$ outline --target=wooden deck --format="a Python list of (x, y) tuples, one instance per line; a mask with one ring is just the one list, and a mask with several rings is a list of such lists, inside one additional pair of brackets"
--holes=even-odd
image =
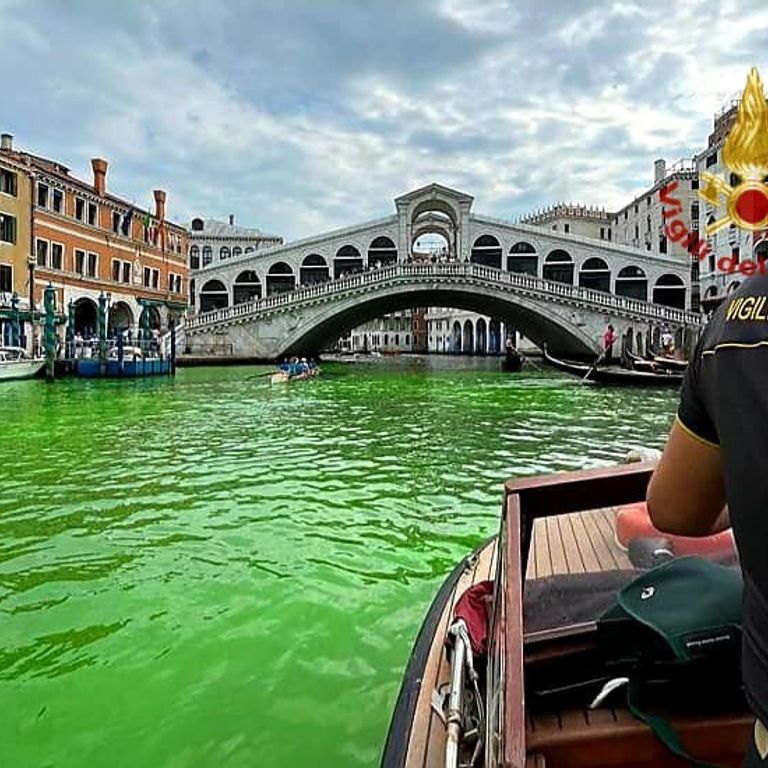
[[(526, 579), (533, 579), (558, 574), (594, 572), (632, 567), (626, 555), (616, 543), (614, 532), (615, 509), (585, 511), (535, 521)], [(487, 545), (473, 564), (463, 572), (441, 615), (428, 656), (416, 705), (415, 715), (409, 739), (405, 768), (441, 768), (444, 764), (445, 726), (431, 707), (433, 691), (448, 681), (450, 670), (444, 650), (445, 635), (456, 600), (473, 583), (494, 578), (496, 566), (497, 549), (495, 540)]]

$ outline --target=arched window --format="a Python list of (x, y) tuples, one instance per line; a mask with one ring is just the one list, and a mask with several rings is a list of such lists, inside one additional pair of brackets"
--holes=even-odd
[(647, 278), (643, 270), (636, 266), (628, 266), (621, 269), (616, 278), (616, 287), (615, 291), (617, 295), (639, 300), (643, 301), (647, 301)]
[(536, 250), (530, 243), (521, 241), (513, 245), (510, 250), (507, 260), (507, 271), (522, 274), (528, 274), (534, 276), (538, 275), (538, 257), (536, 254)]
[(327, 282), (330, 278), (328, 266), (324, 258), (318, 254), (310, 254), (304, 258), (300, 270), (300, 285), (312, 285)]
[(727, 288), (726, 293), (731, 293), (738, 289), (740, 285), (740, 281), (735, 280), (730, 283)]
[(549, 253), (546, 258), (543, 267), (543, 275), (544, 279), (571, 285), (573, 285), (574, 277), (574, 265), (573, 260), (569, 253), (561, 249), (556, 249)]
[(202, 250), (202, 266), (204, 267), (210, 265), (212, 261), (213, 255), (211, 246), (204, 246)]
[(235, 246), (232, 251), (232, 253), (233, 259), (242, 255), (242, 248), (239, 246)]
[(190, 269), (195, 270), (200, 269), (200, 248), (196, 245), (192, 245), (189, 249), (189, 265)]
[(228, 246), (221, 246), (219, 254), (219, 258), (222, 260), (230, 258), (231, 252), (230, 254), (230, 250)]
[(194, 218), (191, 223), (191, 229), (194, 231), (202, 231), (204, 228), (204, 224), (203, 220), (199, 218)]
[(267, 287), (266, 296), (294, 291), (295, 287), (295, 276), (290, 266), (284, 262), (278, 262), (270, 266), (266, 279)]
[(262, 288), (260, 280), (258, 276), (254, 270), (245, 270), (238, 275), (233, 286), (233, 304), (239, 304), (256, 299), (260, 299), (262, 295)]
[(462, 351), (467, 354), (470, 354), (474, 353), (474, 328), (471, 320), (467, 319), (464, 324), (463, 333)]
[(229, 302), (228, 292), (225, 286), (220, 280), (213, 279), (208, 281), (202, 286), (200, 294), (200, 311), (204, 312), (216, 309), (227, 307)]
[(334, 260), (334, 279), (338, 279), (347, 275), (363, 272), (363, 260), (357, 248), (352, 245), (345, 245), (339, 249)]
[(481, 317), (477, 321), (476, 327), (475, 350), (477, 354), (486, 354), (488, 345), (487, 332), (487, 325), (485, 319)]
[(754, 250), (754, 257), (756, 262), (759, 263), (766, 261), (768, 258), (768, 241), (764, 240), (757, 244)]
[(451, 332), (451, 351), (460, 353), (462, 350), (462, 327), (460, 322), (457, 319), (453, 324)]
[(389, 237), (381, 236), (374, 239), (371, 243), (368, 250), (368, 264), (369, 268), (377, 268), (386, 266), (397, 262), (397, 250), (394, 242)]
[(254, 251), (254, 248), (251, 246), (246, 246), (245, 251), (246, 254), (250, 253)]
[(476, 239), (471, 251), (470, 258), (471, 262), (501, 270), (502, 262), (502, 250), (499, 242), (497, 238), (491, 235), (482, 235)]
[(704, 295), (704, 298), (714, 298), (717, 294), (717, 286), (713, 285), (707, 288)]
[(607, 264), (602, 258), (597, 257), (593, 257), (586, 260), (583, 264), (579, 272), (579, 286), (585, 288), (606, 292), (610, 292), (610, 271)]
[(685, 309), (686, 297), (686, 290), (684, 282), (679, 276), (671, 274), (664, 274), (656, 282), (653, 289), (653, 303), (681, 309)]

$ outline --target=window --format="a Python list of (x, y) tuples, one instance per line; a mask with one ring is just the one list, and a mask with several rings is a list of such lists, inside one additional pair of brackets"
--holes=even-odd
[(607, 234), (607, 238), (610, 242), (612, 239), (612, 232), (611, 228), (608, 228)]
[(16, 218), (13, 216), (0, 212), (0, 241), (15, 244), (17, 235)]
[(204, 246), (202, 252), (202, 266), (204, 267), (210, 264), (212, 260), (212, 250), (211, 246)]
[(175, 277), (172, 273), (168, 273), (168, 291), (172, 293), (175, 289)]
[(691, 180), (691, 189), (694, 190), (698, 190), (699, 188), (699, 181), (698, 177), (696, 177)]
[(12, 271), (12, 267), (9, 265), (0, 265), (0, 292), (11, 293), (13, 288)]
[(716, 164), (718, 159), (717, 152), (714, 152), (706, 158), (705, 164), (707, 168), (711, 167)]
[(190, 284), (190, 305), (193, 306), (195, 305), (195, 281), (191, 279)]
[(565, 223), (564, 226), (564, 231), (565, 233), (569, 233), (570, 231), (570, 227), (569, 223)]
[(123, 262), (122, 267), (122, 281), (125, 283), (131, 283), (131, 266), (130, 262)]
[(112, 279), (115, 283), (120, 281), (121, 262), (117, 260), (112, 260)]
[(739, 246), (737, 246), (732, 248), (732, 258), (734, 266), (739, 264), (740, 253), (740, 249)]
[(38, 239), (36, 243), (36, 250), (37, 266), (46, 267), (48, 262), (48, 255), (49, 243), (44, 240)]
[(75, 249), (74, 254), (75, 272), (80, 275), (83, 275), (85, 271), (85, 253), (83, 250)]
[(181, 293), (183, 288), (182, 281), (182, 276), (180, 275), (176, 275), (176, 288), (175, 292), (180, 294)]
[(225, 246), (222, 246), (220, 250), (220, 259), (226, 259), (230, 258), (230, 251), (229, 247)]
[(143, 267), (143, 285), (148, 288), (150, 284), (151, 275), (149, 267)]
[(97, 276), (98, 258), (98, 254), (93, 252), (88, 252), (87, 276), (95, 278)]
[(50, 256), (51, 256), (50, 263), (50, 268), (60, 270), (63, 268), (63, 245), (59, 243), (51, 243)]
[(76, 198), (75, 201), (75, 218), (80, 221), (84, 221), (85, 209), (85, 204), (82, 199)]
[(233, 258), (238, 257), (242, 255), (242, 248), (239, 246), (235, 246), (232, 251)]
[(199, 269), (200, 265), (200, 253), (198, 245), (192, 245), (189, 250), (189, 262), (190, 269), (194, 270)]
[(87, 207), (88, 217), (88, 224), (92, 226), (97, 226), (97, 208), (96, 204), (89, 202)]
[(49, 200), (49, 189), (48, 185), (41, 183), (37, 183), (37, 206), (44, 208), (48, 208)]
[(112, 215), (112, 231), (117, 234), (120, 229), (121, 217), (119, 212), (113, 210)]
[(0, 192), (16, 197), (17, 195), (17, 174), (0, 168)]
[(605, 229), (606, 228), (602, 227), (600, 229), (600, 239), (605, 239)]
[(52, 194), (52, 208), (55, 213), (63, 213), (63, 201), (64, 203), (63, 191), (59, 189), (53, 189)]
[(152, 269), (152, 289), (159, 289), (159, 269)]

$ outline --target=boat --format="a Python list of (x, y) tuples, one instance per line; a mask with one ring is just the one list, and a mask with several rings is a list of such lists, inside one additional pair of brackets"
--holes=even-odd
[(507, 344), (505, 350), (505, 355), (502, 364), (502, 370), (509, 372), (519, 372), (522, 368), (523, 361), (522, 357), (516, 348), (512, 344)]
[(298, 373), (292, 373), (291, 371), (281, 369), (270, 374), (270, 384), (283, 384), (315, 378), (321, 374), (321, 369), (317, 365)]
[(14, 346), (2, 346), (0, 349), (0, 380), (14, 380), (31, 378), (38, 374), (45, 365), (45, 359), (41, 357), (30, 357), (23, 348)]
[(617, 367), (602, 367), (558, 359), (549, 353), (545, 347), (543, 352), (545, 360), (554, 367), (567, 373), (580, 377), (583, 381), (600, 384), (643, 386), (681, 386), (684, 377), (682, 373), (641, 371), (637, 370), (629, 370)]
[(75, 373), (82, 378), (142, 378), (147, 376), (168, 375), (173, 373), (174, 367), (170, 358), (162, 358), (137, 346), (126, 345), (122, 347), (122, 352), (118, 346), (114, 346), (107, 350), (106, 358), (103, 364), (97, 357), (88, 357), (75, 359)]
[[(616, 507), (643, 500), (654, 462), (634, 464), (511, 480), (506, 483), (499, 533), (459, 564), (442, 585), (427, 613), (408, 661), (381, 758), (381, 768), (575, 768), (582, 765), (603, 768), (670, 768), (687, 764), (671, 752), (628, 707), (626, 693), (621, 688), (601, 699), (615, 673), (607, 676), (600, 649), (597, 619), (615, 603), (618, 591), (642, 573), (616, 541)], [(708, 764), (738, 766), (755, 721), (741, 695), (728, 700), (709, 688), (708, 702), (695, 697), (684, 711), (668, 704), (667, 716), (684, 746), (696, 759)], [(467, 608), (483, 619), (468, 633)], [(727, 682), (739, 691), (739, 679)]]
[(646, 359), (650, 360), (663, 369), (671, 371), (684, 372), (687, 368), (688, 361), (675, 358), (668, 355), (658, 353), (651, 348), (646, 355)]

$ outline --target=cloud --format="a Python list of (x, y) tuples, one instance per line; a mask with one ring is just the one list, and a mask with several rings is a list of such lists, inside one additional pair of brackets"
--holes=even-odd
[(110, 160), (109, 187), (123, 196), (147, 205), (154, 187), (167, 188), (171, 215), (184, 222), (194, 215), (221, 217), (234, 211), (239, 221), (292, 239), (393, 212), (392, 198), (416, 186), (435, 180), (473, 193), (478, 212), (508, 218), (560, 199), (613, 208), (625, 204), (651, 180), (653, 159), (688, 157), (704, 148), (714, 112), (742, 88), (749, 66), (759, 65), (768, 78), (764, 49), (768, 18), (763, 2), (690, 0), (637, 2), (498, 0), (366, 0), (268, 0), (255, 4), (241, 0), (225, 3), (179, 0), (103, 4), (74, 0), (67, 3), (0, 0), (0, 68), (13, 74), (5, 90), (2, 129), (14, 132), (18, 146), (55, 158), (87, 177), (90, 157), (101, 154)]

